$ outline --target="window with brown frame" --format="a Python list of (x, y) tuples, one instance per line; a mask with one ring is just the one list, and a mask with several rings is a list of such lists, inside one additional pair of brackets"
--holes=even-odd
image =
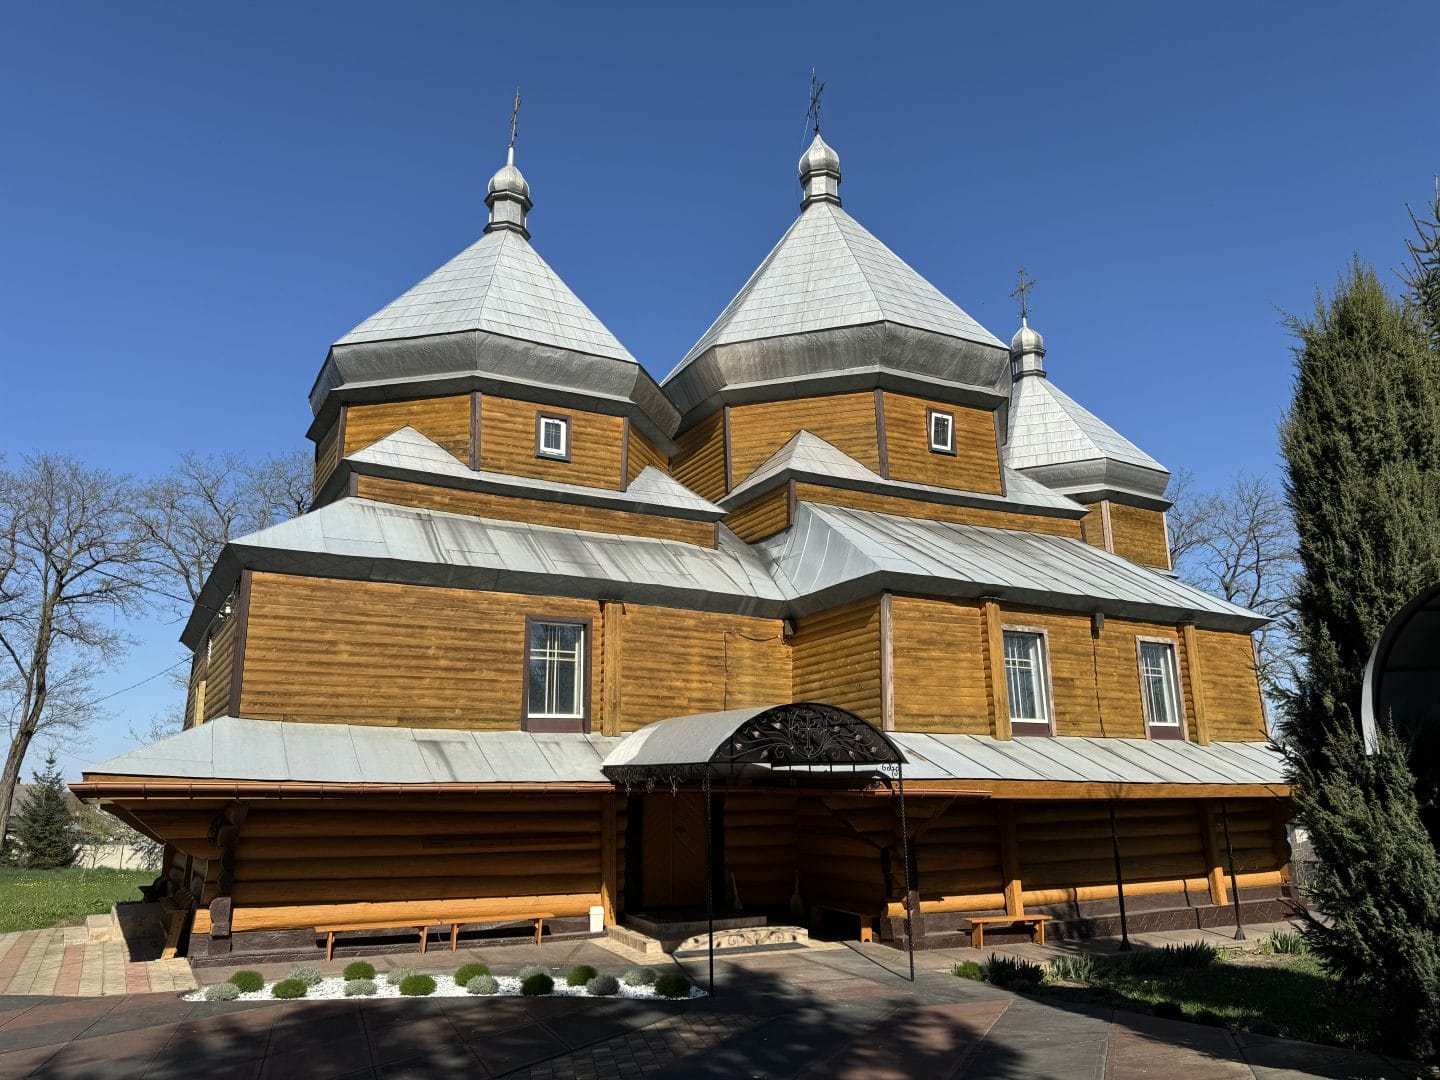
[(585, 732), (589, 730), (589, 670), (591, 621), (533, 617), (526, 620), (526, 656), (524, 678), (524, 729), (533, 732)]
[(1148, 738), (1184, 740), (1184, 718), (1174, 640), (1151, 638), (1137, 638), (1137, 647), (1142, 703)]
[(1050, 736), (1053, 732), (1053, 717), (1049, 690), (1048, 657), (1044, 631), (1018, 627), (1003, 629), (1003, 645), (1008, 705), (1012, 735), (1023, 736)]

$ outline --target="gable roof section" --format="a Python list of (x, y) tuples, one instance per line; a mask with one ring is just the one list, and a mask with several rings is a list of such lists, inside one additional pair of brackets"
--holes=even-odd
[(637, 363), (634, 357), (560, 278), (520, 234), (501, 229), (485, 235), (413, 287), (359, 324), (336, 342), (337, 346), (478, 330), (586, 354)]
[(738, 293), (666, 380), (714, 345), (888, 321), (1004, 349), (1003, 344), (837, 205), (815, 202), (800, 215)]
[(1012, 393), (1005, 457), (1006, 464), (1013, 469), (1027, 469), (1089, 461), (1111, 462), (1156, 474), (1153, 482), (1160, 487), (1151, 494), (1162, 495), (1169, 473), (1163, 465), (1064, 393), (1046, 377), (1030, 376), (1016, 380)]

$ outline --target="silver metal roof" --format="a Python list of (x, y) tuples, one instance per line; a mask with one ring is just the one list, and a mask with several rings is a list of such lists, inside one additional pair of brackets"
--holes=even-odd
[(1168, 622), (1192, 621), (1201, 626), (1248, 632), (1265, 624), (1265, 618), (1073, 538), (914, 519), (841, 507), (800, 502), (792, 528), (755, 546), (765, 554), (775, 579), (783, 585), (793, 613), (804, 616), (888, 589), (942, 596), (976, 597), (991, 596), (1013, 603)]
[(506, 230), (490, 232), (339, 339), (335, 345), (428, 336), (475, 330), (551, 345), (579, 353), (638, 363), (632, 355), (559, 277), (519, 232)]
[(1003, 467), (1005, 495), (997, 495), (913, 483), (885, 478), (822, 438), (806, 430), (801, 430), (720, 501), (723, 506), (732, 510), (759, 494), (792, 478), (814, 481), (848, 488), (1000, 510), (1058, 510), (1067, 512), (1064, 516), (1080, 517), (1087, 511), (1081, 505), (1014, 470)]
[(1103, 490), (1130, 492), (1154, 499), (1162, 498), (1170, 476), (1165, 467), (1061, 391), (1044, 374), (1030, 374), (1013, 382), (1004, 460), (1010, 468), (1029, 471), (1032, 476), (1054, 489), (1074, 493)]
[(710, 761), (720, 747), (742, 723), (776, 706), (772, 705), (675, 717), (648, 724), (625, 737), (621, 744), (610, 752), (603, 763), (607, 767), (705, 763)]
[(726, 511), (693, 492), (667, 474), (647, 465), (624, 492), (471, 469), (415, 428), (407, 426), (344, 458), (357, 472), (425, 482), (441, 481), (445, 486), (554, 501), (562, 501), (634, 511), (692, 516), (705, 520), (718, 520)]
[(608, 782), (599, 769), (605, 757), (621, 743), (620, 738), (577, 734), (540, 734), (518, 731), (484, 731), (285, 722), (221, 717), (191, 728), (153, 744), (90, 767), (86, 772), (113, 775), (325, 783), (382, 783), (391, 784)]

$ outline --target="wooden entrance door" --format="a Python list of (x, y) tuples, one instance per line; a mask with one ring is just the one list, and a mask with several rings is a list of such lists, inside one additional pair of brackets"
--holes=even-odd
[(656, 792), (644, 796), (641, 859), (641, 881), (642, 903), (646, 910), (662, 908), (703, 908), (705, 904), (705, 822), (703, 798), (699, 793), (683, 792), (676, 794)]

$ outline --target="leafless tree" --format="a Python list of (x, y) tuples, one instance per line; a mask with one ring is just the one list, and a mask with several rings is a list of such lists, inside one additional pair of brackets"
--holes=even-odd
[(175, 470), (144, 487), (133, 518), (136, 530), (148, 541), (150, 564), (177, 613), (185, 614), (197, 598), (224, 545), (234, 538), (274, 525), (306, 511), (310, 500), (311, 461), (303, 452), (253, 461), (236, 454), (203, 457), (192, 454), (183, 455)]
[(1293, 615), (1293, 601), (1298, 565), (1293, 527), (1284, 496), (1270, 481), (1240, 473), (1223, 490), (1198, 493), (1189, 474), (1179, 474), (1179, 483), (1170, 490), (1175, 503), (1167, 519), (1171, 530), (1172, 564), (1180, 576), (1189, 583), (1273, 620), (1257, 634), (1257, 665), (1263, 690), (1272, 701), (1282, 700), (1294, 681), (1296, 657)]
[(96, 716), (92, 679), (116, 656), (123, 640), (112, 625), (113, 617), (135, 609), (144, 585), (144, 543), (129, 522), (135, 494), (129, 480), (55, 454), (28, 458), (18, 471), (0, 471), (0, 666), (0, 719), (5, 723), (8, 749), (0, 784), (0, 838), (4, 835), (26, 752), (37, 734), (70, 737)]

